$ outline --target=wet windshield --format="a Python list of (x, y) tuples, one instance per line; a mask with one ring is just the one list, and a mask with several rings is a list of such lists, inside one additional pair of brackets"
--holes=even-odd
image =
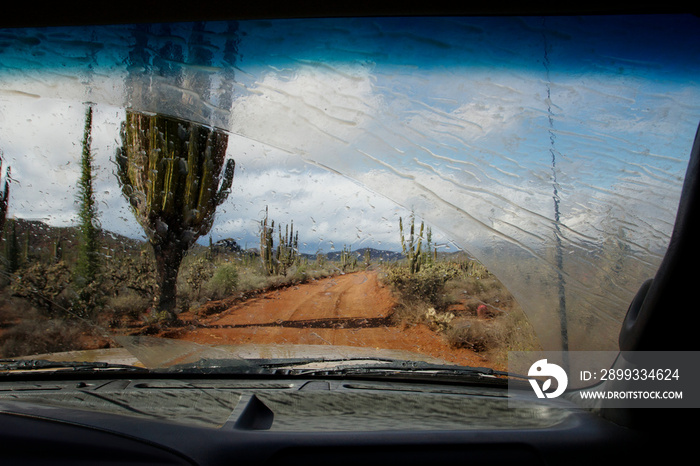
[(90, 349), (127, 348), (111, 361), (161, 367), (228, 355), (238, 358), (329, 357), (385, 357), (503, 368), (509, 350), (614, 350), (627, 306), (643, 281), (653, 276), (667, 248), (692, 143), (700, 118), (700, 30), (696, 16), (619, 17), (367, 18), (308, 19), (10, 29), (0, 31), (0, 149), (2, 153), (2, 272), (0, 296), (0, 357), (8, 358)]

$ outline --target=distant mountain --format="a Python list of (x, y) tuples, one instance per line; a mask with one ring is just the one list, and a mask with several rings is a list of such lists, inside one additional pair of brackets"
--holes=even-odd
[[(53, 257), (56, 244), (59, 240), (63, 258), (69, 260), (75, 257), (77, 253), (78, 239), (79, 232), (77, 227), (55, 227), (38, 220), (14, 219), (16, 223), (16, 233), (21, 256), (26, 257), (47, 260)], [(99, 238), (105, 254), (110, 255), (121, 252), (140, 251), (146, 241), (134, 239), (105, 230), (101, 230)], [(8, 235), (12, 220), (7, 220), (0, 244), (0, 251), (5, 252), (5, 242)]]
[[(361, 248), (350, 252), (357, 257), (359, 262), (364, 259), (365, 250), (370, 250), (370, 259), (374, 261), (378, 260), (389, 261), (396, 261), (405, 257), (402, 254), (397, 252), (385, 250), (381, 250), (370, 248)], [(319, 253), (331, 261), (335, 261), (339, 260), (341, 253), (340, 251), (333, 251), (326, 253)], [(301, 253), (300, 256), (309, 260), (312, 261), (317, 258), (318, 254), (306, 253)], [(248, 248), (245, 252), (252, 254), (259, 254), (259, 248)]]
[[(363, 260), (367, 250), (370, 254), (370, 260), (374, 261), (378, 260), (387, 261), (397, 261), (404, 258), (403, 253), (385, 250), (380, 250), (372, 248), (361, 248), (350, 252), (360, 260)], [(333, 251), (325, 254), (329, 260), (339, 260), (342, 251)]]
[[(53, 257), (55, 245), (59, 238), (64, 259), (71, 260), (77, 256), (78, 234), (78, 228), (74, 226), (68, 227), (55, 227), (38, 220), (16, 219), (16, 229), (20, 252), (23, 258), (27, 250), (30, 257), (48, 260)], [(102, 229), (100, 233), (100, 241), (105, 255), (111, 255), (123, 252), (138, 252), (146, 245), (146, 241), (131, 238)], [(365, 252), (369, 251), (371, 261), (399, 261), (405, 257), (399, 252), (369, 248), (361, 248), (350, 252), (360, 261), (364, 260)], [(243, 251), (240, 245), (232, 238), (226, 238), (216, 242), (212, 245), (217, 252), (224, 253), (238, 253)], [(339, 260), (342, 251), (332, 251), (324, 254), (328, 260), (335, 261)], [(0, 256), (5, 252), (4, 245), (10, 223), (8, 220), (0, 245)], [(203, 251), (209, 247), (195, 243), (192, 248), (192, 252)], [(317, 254), (301, 254), (310, 260), (315, 260)], [(250, 248), (248, 252), (258, 254), (257, 248)]]

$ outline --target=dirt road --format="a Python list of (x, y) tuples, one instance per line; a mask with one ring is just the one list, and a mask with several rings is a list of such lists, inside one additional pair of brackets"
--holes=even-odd
[[(485, 359), (470, 350), (450, 348), (441, 336), (422, 325), (406, 327), (392, 323), (391, 315), (395, 302), (390, 290), (381, 283), (375, 271), (362, 271), (319, 280), (305, 284), (263, 293), (253, 298), (224, 307), (221, 302), (211, 304), (194, 312), (182, 313), (179, 318), (188, 324), (175, 331), (169, 332), (168, 337), (182, 339), (204, 344), (265, 344), (269, 343), (290, 344), (337, 345), (360, 347), (405, 350), (428, 355), (448, 361), (465, 365), (478, 366), (490, 365)], [(213, 308), (217, 309), (216, 313), (205, 315)]]

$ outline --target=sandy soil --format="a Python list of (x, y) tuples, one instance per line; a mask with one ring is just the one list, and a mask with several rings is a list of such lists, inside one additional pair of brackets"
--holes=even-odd
[(358, 347), (406, 350), (464, 365), (493, 367), (492, 363), (478, 354), (466, 349), (452, 349), (441, 336), (423, 325), (405, 327), (392, 322), (391, 315), (395, 302), (390, 290), (381, 284), (375, 271), (361, 271), (262, 293), (243, 301), (233, 299), (210, 303), (193, 311), (180, 314), (180, 319), (185, 325), (176, 329), (162, 330), (158, 335), (205, 344), (260, 344), (269, 343), (354, 346)]

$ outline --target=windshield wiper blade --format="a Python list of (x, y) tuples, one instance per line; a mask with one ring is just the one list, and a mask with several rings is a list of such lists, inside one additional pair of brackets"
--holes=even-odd
[(228, 359), (204, 359), (195, 363), (170, 367), (164, 372), (169, 373), (194, 373), (202, 375), (259, 375), (281, 377), (382, 377), (397, 379), (403, 377), (412, 379), (437, 380), (449, 379), (462, 381), (507, 384), (508, 380), (519, 379), (528, 379), (529, 377), (485, 367), (476, 367), (434, 363), (422, 361), (404, 360), (368, 356), (369, 357), (333, 358), (314, 357), (310, 358), (252, 359), (246, 359), (247, 366), (232, 366)]
[(16, 373), (26, 371), (40, 371), (45, 370), (68, 371), (125, 371), (148, 372), (145, 368), (124, 364), (118, 364), (103, 362), (59, 361), (54, 361), (35, 359), (26, 360), (12, 359), (0, 359), (0, 374)]
[[(265, 361), (261, 360), (257, 362), (257, 367), (271, 371), (276, 375), (311, 376), (394, 376), (427, 377), (433, 378), (454, 377), (506, 382), (508, 378), (526, 379), (529, 377), (485, 367), (475, 367), (433, 363), (422, 361), (398, 360), (385, 358), (365, 357), (367, 358), (335, 359), (315, 358)], [(326, 367), (318, 367), (324, 364), (334, 364), (334, 366)]]
[[(172, 366), (165, 369), (165, 372), (171, 372), (224, 373), (230, 371), (234, 371), (239, 374), (271, 374), (278, 375), (295, 370), (299, 367), (316, 364), (328, 364), (349, 363), (356, 361), (368, 361), (377, 363), (382, 362), (391, 363), (400, 361), (388, 358), (374, 357), (332, 358), (312, 357), (310, 358), (277, 358), (273, 359), (261, 358), (250, 358), (243, 360), (246, 365), (240, 365), (238, 359), (215, 358), (211, 359), (204, 358), (196, 362)], [(405, 363), (412, 363), (412, 361), (405, 361)]]

